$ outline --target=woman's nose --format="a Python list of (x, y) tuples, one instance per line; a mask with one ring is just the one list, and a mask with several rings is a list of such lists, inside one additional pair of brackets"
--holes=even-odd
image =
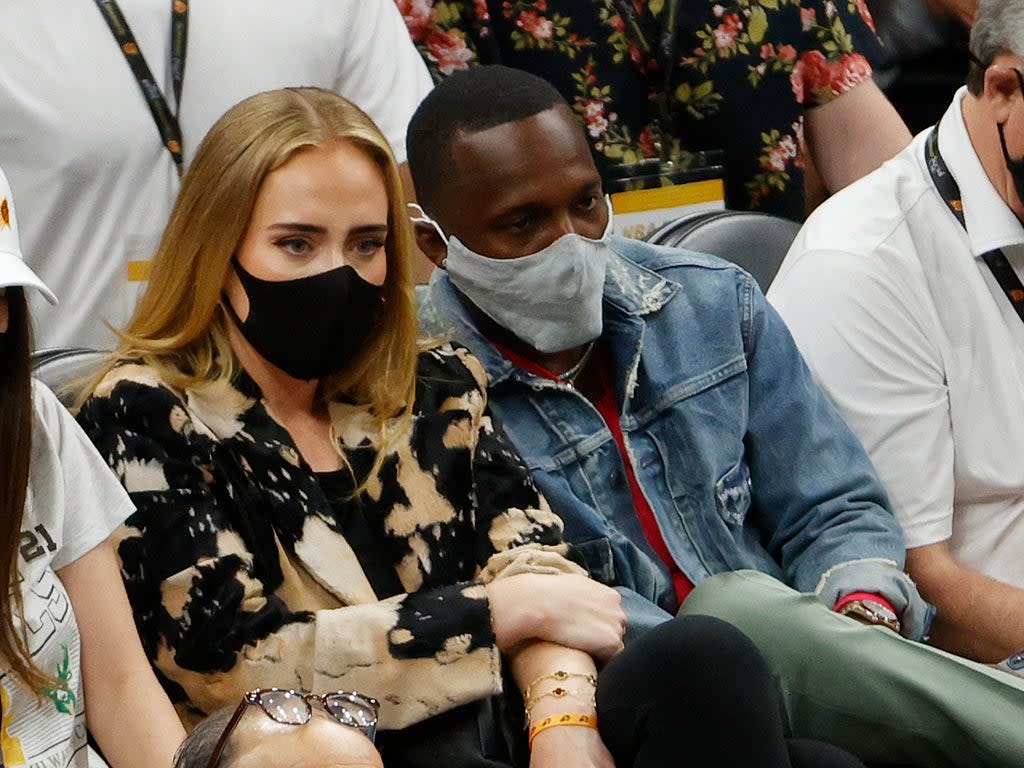
[(338, 245), (325, 250), (321, 263), (324, 271), (348, 265), (349, 263), (346, 259), (343, 245)]

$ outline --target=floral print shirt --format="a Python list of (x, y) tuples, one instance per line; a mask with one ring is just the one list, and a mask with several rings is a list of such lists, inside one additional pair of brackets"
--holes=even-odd
[[(500, 63), (532, 71), (553, 83), (569, 101), (586, 130), (603, 175), (614, 165), (658, 156), (663, 139), (673, 160), (685, 164), (694, 151), (725, 149), (727, 203), (731, 208), (759, 209), (799, 219), (804, 215), (803, 174), (800, 153), (803, 108), (823, 105), (871, 77), (870, 62), (881, 50), (864, 0), (395, 0), (413, 38), (436, 80), (474, 64)], [(658, 54), (664, 38), (671, 38), (674, 51), (668, 57)]]

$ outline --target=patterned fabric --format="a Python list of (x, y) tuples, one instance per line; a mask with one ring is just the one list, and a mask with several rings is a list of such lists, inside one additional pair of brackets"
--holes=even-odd
[(799, 219), (803, 217), (803, 165), (799, 153), (803, 108), (824, 104), (871, 77), (869, 61), (881, 53), (865, 0), (676, 0), (675, 51), (668, 68), (658, 53), (674, 0), (395, 0), (417, 45), (436, 80), (471, 65), (500, 63), (532, 71), (553, 83), (569, 101), (585, 129), (606, 179), (609, 166), (657, 156), (660, 139), (659, 101), (666, 96), (672, 158), (685, 164), (690, 152), (719, 148), (726, 150), (727, 201), (730, 207), (760, 209)]
[[(381, 466), (348, 508), (360, 507), (407, 593), (379, 601), (340, 529), (346, 504), (331, 504), (285, 430), (269, 416), (251, 380), (178, 393), (159, 381), (153, 369), (129, 361), (114, 369), (80, 411), (79, 420), (139, 507), (122, 530), (119, 550), (126, 584), (145, 647), (183, 715), (210, 712), (257, 686), (287, 686), (310, 690), (358, 690), (382, 700), (382, 727), (396, 729), (467, 702), (501, 692), (501, 670), (483, 583), (518, 572), (583, 572), (564, 558), (561, 521), (548, 510), (523, 465), (487, 412), (486, 380), (480, 364), (463, 349), (445, 346), (421, 354), (412, 428), (392, 441)], [(338, 446), (353, 471), (352, 486), (368, 477), (377, 454), (366, 407), (334, 402), (329, 409)]]

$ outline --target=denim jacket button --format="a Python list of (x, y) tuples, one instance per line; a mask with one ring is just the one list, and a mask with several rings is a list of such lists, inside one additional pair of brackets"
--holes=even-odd
[(608, 481), (610, 488), (616, 490), (622, 487), (623, 483), (623, 473), (619, 470), (614, 470), (609, 474)]

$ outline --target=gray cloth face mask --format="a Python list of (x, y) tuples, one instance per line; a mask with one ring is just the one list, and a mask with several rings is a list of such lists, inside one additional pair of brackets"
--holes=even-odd
[(606, 196), (609, 214), (607, 228), (598, 240), (571, 233), (564, 235), (534, 254), (512, 259), (494, 259), (472, 251), (455, 237), (447, 237), (435, 221), (419, 210), (412, 221), (432, 225), (447, 245), (447, 256), (443, 266), (455, 287), (491, 319), (541, 353), (555, 353), (581, 346), (599, 337), (602, 330), (602, 298), (613, 220), (610, 202)]

